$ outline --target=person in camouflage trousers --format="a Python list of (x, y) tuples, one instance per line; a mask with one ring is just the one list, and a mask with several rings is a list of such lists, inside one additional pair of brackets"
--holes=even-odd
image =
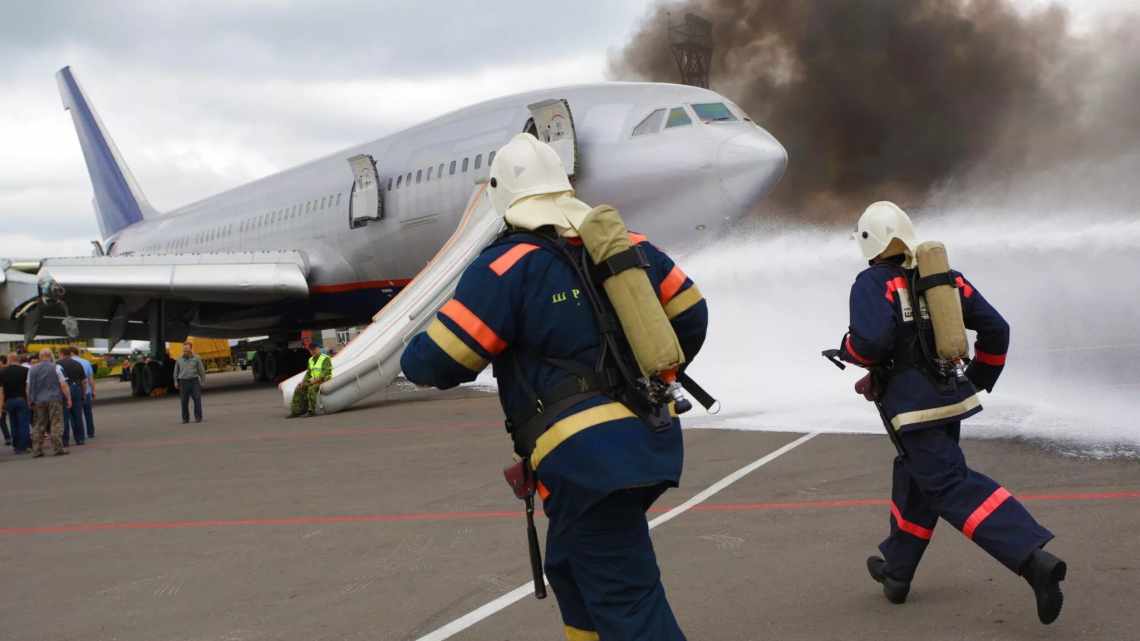
[(70, 390), (62, 372), (53, 359), (53, 354), (50, 349), (45, 349), (40, 352), (39, 362), (28, 372), (27, 398), (33, 409), (32, 451), (34, 457), (44, 457), (43, 444), (45, 433), (49, 436), (56, 456), (68, 454), (62, 443), (63, 416), (64, 406), (71, 407), (73, 400), (70, 395)]
[(291, 401), (291, 407), (290, 418), (303, 415), (308, 416), (314, 416), (317, 408), (320, 389), (320, 385), (332, 377), (332, 358), (322, 353), (319, 345), (311, 344), (308, 347), (310, 355), (304, 379), (295, 389)]

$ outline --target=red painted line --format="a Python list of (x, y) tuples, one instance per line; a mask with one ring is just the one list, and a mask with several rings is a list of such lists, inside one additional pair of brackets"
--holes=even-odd
[(413, 513), (408, 514), (309, 516), (266, 519), (218, 519), (144, 522), (119, 522), (75, 524), (52, 526), (13, 528), (0, 528), (0, 534), (39, 534), (123, 530), (158, 530), (248, 526), (311, 525), (347, 523), (440, 522), (445, 521), (508, 518), (520, 517), (523, 512), (501, 511), (475, 512)]
[[(500, 510), (367, 515), (304, 516), (264, 519), (221, 519), (63, 524), (63, 525), (0, 528), (0, 534), (18, 535), (123, 530), (157, 530), (251, 526), (308, 525), (351, 523), (438, 522), (465, 520), (515, 519), (522, 516), (522, 511), (504, 511)], [(830, 509), (889, 505), (889, 501), (882, 499), (841, 499), (794, 502), (701, 504), (691, 509), (695, 512), (733, 512)], [(1070, 493), (1027, 495), (1017, 498), (1025, 502), (1084, 502), (1140, 499), (1140, 491), (1120, 491), (1116, 492)], [(669, 507), (655, 507), (650, 512), (657, 513), (668, 511)]]
[(318, 294), (335, 293), (340, 293), (368, 289), (401, 288), (407, 286), (411, 281), (411, 279), (387, 279), (383, 280), (376, 280), (312, 286), (309, 292)]

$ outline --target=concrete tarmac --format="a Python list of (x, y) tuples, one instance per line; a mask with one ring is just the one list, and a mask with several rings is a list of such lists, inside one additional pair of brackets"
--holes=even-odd
[[(0, 452), (0, 639), (24, 641), (95, 641), (416, 640), (528, 582), (523, 516), (499, 473), (511, 455), (495, 396), (474, 391), (408, 392), (336, 415), (286, 421), (276, 388), (251, 385), (248, 372), (212, 376), (205, 391), (206, 422), (181, 425), (176, 398), (130, 400), (122, 383), (100, 383), (95, 438), (66, 457), (37, 459)], [(1029, 587), (944, 523), (940, 524), (906, 605), (892, 606), (865, 574), (864, 561), (887, 531), (891, 448), (884, 436), (820, 435), (781, 455), (653, 531), (669, 597), (689, 640), (882, 640), (1140, 639), (1140, 466), (1135, 460), (1096, 461), (1058, 455), (1031, 443), (968, 439), (964, 444), (969, 462), (1023, 498), (1036, 517), (1058, 535), (1050, 548), (1069, 562), (1065, 611), (1052, 627), (1037, 623)], [(681, 502), (803, 435), (695, 429), (687, 431), (683, 487), (666, 493), (653, 517)], [(563, 639), (553, 595), (544, 602), (528, 596), (479, 620), (450, 638), (522, 641)]]

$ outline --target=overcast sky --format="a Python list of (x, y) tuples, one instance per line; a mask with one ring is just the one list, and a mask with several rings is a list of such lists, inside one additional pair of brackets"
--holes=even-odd
[[(168, 2), (0, 0), (0, 256), (87, 254), (99, 233), (91, 205), (91, 187), (70, 119), (62, 109), (53, 73), (70, 64), (147, 196), (158, 210), (169, 209), (329, 152), (370, 139), (479, 100), (540, 87), (604, 79), (607, 49), (621, 47), (646, 13), (651, 0), (580, 0), (562, 5), (515, 0), (408, 2), (337, 0), (298, 2), (285, 0)], [(1129, 5), (1128, 0), (1067, 0), (1084, 17), (1106, 8)], [(1028, 6), (1045, 0), (1019, 0)]]

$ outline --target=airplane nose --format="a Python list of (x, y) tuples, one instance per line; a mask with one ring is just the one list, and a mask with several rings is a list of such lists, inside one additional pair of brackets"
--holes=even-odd
[(717, 169), (723, 191), (732, 204), (741, 208), (744, 214), (778, 182), (786, 169), (788, 157), (786, 149), (767, 131), (757, 127), (752, 131), (742, 133), (727, 139), (721, 146), (717, 154)]

